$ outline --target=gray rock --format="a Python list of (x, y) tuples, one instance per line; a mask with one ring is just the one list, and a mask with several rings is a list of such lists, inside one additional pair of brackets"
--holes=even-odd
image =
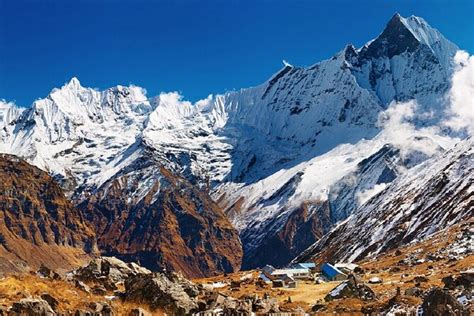
[[(101, 257), (92, 260), (85, 266), (74, 271), (75, 277), (76, 279), (87, 282), (93, 282), (104, 283), (109, 280), (108, 284), (114, 284), (119, 282), (123, 282), (130, 276), (141, 274), (147, 274), (152, 273), (148, 269), (141, 267), (134, 263), (126, 263), (114, 257)], [(109, 290), (115, 290), (115, 288)]]
[(276, 299), (274, 298), (267, 297), (265, 298), (256, 300), (253, 305), (253, 311), (260, 313), (276, 313), (280, 311), (278, 303)]
[(22, 299), (18, 302), (14, 303), (13, 304), (9, 312), (9, 315), (18, 315), (39, 316), (52, 316), (56, 314), (48, 303), (48, 302), (42, 299), (32, 299), (28, 298), (26, 299)]
[(364, 284), (353, 275), (349, 275), (347, 280), (343, 282), (336, 287), (328, 293), (325, 298), (326, 301), (330, 301), (336, 299), (346, 298), (350, 297), (354, 298), (358, 298), (366, 301), (375, 299), (375, 294), (372, 289), (368, 286)]
[(76, 280), (75, 283), (75, 287), (87, 293), (88, 293), (92, 292), (90, 291), (90, 287), (83, 282), (78, 280)]
[(186, 288), (193, 284), (188, 281), (182, 285), (177, 281), (173, 282), (165, 275), (161, 273), (154, 274), (141, 274), (129, 277), (125, 282), (125, 300), (129, 301), (142, 302), (147, 303), (153, 309), (158, 308), (163, 309), (175, 315), (186, 315), (197, 310), (198, 306), (195, 298), (191, 297), (186, 290)]
[(195, 284), (184, 277), (181, 272), (171, 272), (165, 275), (169, 278), (169, 280), (175, 283), (178, 283), (190, 297), (197, 297), (200, 293), (199, 287)]
[(151, 316), (151, 314), (143, 309), (141, 308), (135, 308), (130, 311), (129, 316)]
[(45, 293), (41, 295), (41, 298), (47, 302), (51, 307), (54, 311), (57, 311), (57, 309), (59, 302), (58, 300), (49, 294), (47, 293)]
[(113, 316), (114, 314), (111, 307), (106, 303), (103, 302), (103, 303), (94, 302), (88, 305), (93, 310), (93, 314), (95, 315), (106, 316)]
[(429, 291), (424, 300), (422, 304), (422, 308), (425, 315), (443, 316), (454, 315), (464, 315), (468, 316), (470, 314), (468, 310), (464, 309), (461, 303), (458, 302), (455, 297), (454, 297), (446, 291), (436, 287)]

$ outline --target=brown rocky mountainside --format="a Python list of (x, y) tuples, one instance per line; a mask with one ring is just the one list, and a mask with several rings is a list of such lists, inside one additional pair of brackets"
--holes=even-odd
[[(210, 197), (207, 193), (163, 167), (146, 152), (130, 166), (106, 182), (91, 196), (77, 205), (94, 225), (98, 238), (98, 245), (104, 255), (113, 255), (125, 260), (137, 261), (142, 265), (153, 270), (168, 269), (182, 272), (189, 277), (199, 277), (240, 270), (243, 252), (238, 234), (226, 217), (222, 210)], [(142, 183), (147, 183), (148, 191), (142, 189)]]
[(44, 263), (53, 268), (67, 268), (81, 263), (88, 259), (88, 254), (96, 252), (95, 234), (79, 211), (68, 201), (59, 185), (45, 172), (14, 156), (1, 154), (0, 159), (0, 271), (13, 271), (29, 265), (31, 269)]

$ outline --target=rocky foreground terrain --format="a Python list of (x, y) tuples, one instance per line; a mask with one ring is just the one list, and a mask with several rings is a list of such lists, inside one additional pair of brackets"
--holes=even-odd
[[(82, 266), (64, 274), (60, 274), (44, 266), (36, 271), (5, 276), (0, 279), (0, 315), (192, 315), (248, 315), (255, 314), (292, 315), (339, 313), (385, 315), (414, 315), (422, 311), (426, 315), (469, 315), (474, 312), (472, 301), (474, 274), (472, 269), (474, 236), (472, 221), (441, 232), (422, 243), (403, 247), (372, 259), (359, 262), (360, 266), (346, 281), (332, 282), (301, 281), (296, 288), (273, 288), (258, 279), (258, 271), (245, 271), (203, 279), (187, 280), (181, 273), (169, 272), (155, 273), (134, 263), (127, 263), (112, 257), (99, 257)], [(213, 289), (211, 284), (221, 284)]]

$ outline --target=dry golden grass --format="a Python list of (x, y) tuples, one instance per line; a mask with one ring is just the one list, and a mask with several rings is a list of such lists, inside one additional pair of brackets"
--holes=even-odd
[(58, 310), (62, 312), (71, 311), (73, 312), (78, 309), (85, 310), (91, 310), (89, 304), (95, 302), (107, 302), (113, 309), (117, 315), (129, 315), (130, 311), (135, 308), (140, 307), (148, 311), (153, 315), (163, 315), (162, 311), (157, 311), (151, 312), (146, 306), (129, 302), (123, 302), (120, 300), (108, 300), (103, 296), (89, 294), (76, 288), (70, 282), (44, 279), (34, 275), (22, 274), (20, 275), (13, 275), (0, 279), (0, 306), (8, 307), (23, 298), (39, 298), (43, 294), (48, 293), (59, 301)]

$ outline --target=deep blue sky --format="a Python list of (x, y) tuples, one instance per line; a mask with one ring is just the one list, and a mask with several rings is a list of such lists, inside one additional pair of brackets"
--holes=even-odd
[(53, 87), (58, 87), (76, 75), (84, 86), (104, 88), (119, 84), (135, 84), (146, 88), (150, 97), (162, 91), (180, 91), (186, 98), (194, 101), (208, 95), (259, 84), (281, 68), (283, 58), (295, 65), (304, 66), (332, 56), (350, 42), (358, 47), (378, 35), (392, 15), (397, 11), (406, 16), (414, 14), (424, 18), (451, 40), (470, 53), (474, 53), (474, 1), (405, 0), (401, 1), (389, 0), (359, 1), (352, 0), (302, 1), (295, 0), (281, 1), (151, 1), (35, 0), (0, 0), (0, 97), (28, 107), (34, 99), (46, 96)]

